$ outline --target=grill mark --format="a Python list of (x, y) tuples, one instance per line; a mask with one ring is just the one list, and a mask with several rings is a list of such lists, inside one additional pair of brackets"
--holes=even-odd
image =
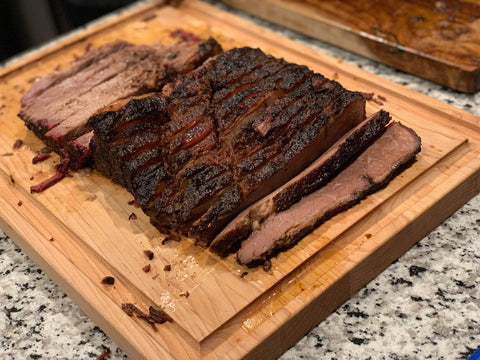
[(186, 122), (186, 117), (188, 111), (193, 111), (190, 109), (186, 109), (179, 114), (181, 115), (175, 114), (174, 118), (169, 122), (168, 127), (169, 132), (173, 135), (175, 135), (183, 131), (190, 129), (196, 125), (204, 118), (208, 116), (207, 111), (204, 106), (194, 106), (199, 109), (199, 114), (192, 118), (192, 115)]
[[(279, 88), (278, 83), (283, 81), (287, 76), (276, 79), (271, 79), (270, 77), (266, 79), (269, 83), (265, 90), (265, 83), (258, 84), (257, 86), (259, 90), (249, 94), (239, 101), (235, 108), (232, 106), (227, 114), (223, 116), (223, 117), (229, 125), (223, 131), (225, 136), (230, 133), (229, 129), (232, 129), (233, 125), (241, 122), (259, 109), (262, 105), (266, 104), (264, 114), (268, 112), (268, 107), (271, 106), (272, 99), (274, 101), (283, 95), (287, 95), (293, 92), (306, 81), (311, 77), (311, 73), (302, 73), (289, 88), (285, 89)], [(292, 67), (296, 70), (301, 70), (296, 66), (292, 66), (286, 65), (281, 68), (272, 77), (279, 75), (283, 72), (288, 72)], [(238, 108), (243, 108), (247, 110), (242, 114), (235, 114), (234, 111)], [(256, 97), (259, 99), (254, 103), (249, 105), (248, 101)], [(233, 117), (234, 121), (229, 119)], [(297, 73), (293, 76), (297, 77)], [(252, 119), (247, 119), (248, 121)]]
[[(295, 114), (289, 117), (291, 120), (292, 126), (287, 126), (282, 129), (282, 136), (279, 137), (285, 140), (284, 141), (285, 146), (291, 143), (294, 137), (298, 136), (298, 128), (303, 128), (310, 125), (314, 120), (320, 117), (324, 118), (328, 118), (329, 114), (324, 114), (323, 109), (318, 109), (321, 111), (316, 111), (315, 107), (309, 107), (313, 110), (308, 117), (304, 117), (305, 110), (305, 106), (303, 106), (298, 108)], [(273, 163), (273, 158), (282, 158), (286, 149), (282, 146), (278, 146), (278, 144), (272, 144), (267, 147), (260, 148), (260, 152), (263, 149), (271, 148), (275, 150), (271, 155), (262, 162), (259, 163), (248, 171), (243, 172), (238, 174), (239, 177), (248, 174), (253, 178), (257, 175), (254, 175), (263, 171), (267, 167), (269, 163)], [(243, 162), (248, 158), (254, 157), (259, 152), (254, 150), (242, 159)], [(303, 97), (292, 103), (300, 102), (305, 103), (305, 97)], [(237, 165), (240, 170), (242, 165)], [(287, 136), (289, 132), (291, 136)], [(305, 120), (303, 123), (300, 121)]]
[(170, 154), (173, 155), (179, 151), (179, 150), (186, 149), (190, 148), (199, 143), (209, 135), (212, 131), (212, 124), (204, 123), (202, 130), (201, 128), (202, 124), (198, 125), (190, 130), (196, 130), (201, 129), (201, 132), (197, 133), (188, 133), (188, 131), (179, 135), (172, 141), (172, 145), (170, 149)]
[[(259, 91), (265, 88), (264, 84), (266, 79), (272, 78), (276, 76), (282, 71), (289, 68), (289, 64), (285, 63), (286, 64), (280, 64), (280, 66), (275, 72), (266, 74), (262, 77), (254, 79), (254, 83), (248, 83), (249, 86), (244, 90), (246, 90), (252, 87), (258, 87)], [(214, 102), (217, 104), (224, 103), (218, 106), (231, 110), (224, 114), (223, 113), (222, 119), (226, 118), (231, 116), (231, 112), (235, 109), (235, 106), (224, 104), (228, 101), (223, 101), (220, 99)], [(224, 98), (230, 100), (233, 96), (238, 94), (241, 91), (235, 91), (238, 89), (233, 89), (235, 90), (229, 92)], [(233, 99), (231, 100), (235, 103), (236, 102), (238, 106), (245, 97), (243, 97), (236, 101)], [(246, 93), (245, 96), (251, 95), (251, 93)], [(274, 90), (274, 87), (270, 90)]]
[(147, 151), (152, 150), (156, 147), (160, 147), (160, 142), (161, 141), (158, 140), (147, 143), (145, 143), (130, 152), (127, 153), (121, 157), (121, 161), (126, 161), (134, 158), (139, 156), (143, 153)]
[[(233, 175), (229, 169), (225, 168), (213, 177), (205, 181), (197, 192), (187, 191), (186, 187), (185, 187), (177, 192), (182, 195), (181, 197), (189, 203), (193, 202), (193, 206), (188, 209), (187, 216), (182, 216), (178, 219), (174, 221), (179, 221), (182, 226), (187, 228), (191, 226), (192, 221), (198, 220), (198, 215), (202, 214), (204, 209), (209, 209), (217, 200), (217, 195), (225, 189), (232, 183)], [(188, 195), (194, 194), (193, 198)]]
[[(303, 120), (304, 108), (298, 110), (295, 116), (291, 117), (290, 116), (292, 125), (289, 129), (284, 127), (283, 132), (284, 146), (278, 147), (279, 151), (267, 160), (257, 166), (244, 177), (247, 186), (251, 186), (255, 184), (260, 183), (266, 179), (264, 173), (265, 175), (273, 171), (268, 166), (279, 164), (282, 166), (290, 161), (306, 148), (295, 139), (299, 136), (300, 132), (296, 130), (300, 127), (305, 130), (309, 127), (314, 126), (321, 126), (319, 125), (312, 124), (317, 118), (319, 122), (327, 121), (333, 117), (332, 108), (327, 108), (325, 113), (325, 107), (318, 112), (315, 107), (309, 107), (312, 109), (312, 113), (308, 116), (304, 122), (297, 122), (294, 120), (298, 119)], [(326, 97), (330, 100), (327, 105), (333, 103), (343, 95), (343, 91), (334, 91), (336, 96), (331, 98), (328, 96)], [(298, 144), (302, 145), (302, 150), (291, 152), (292, 144)], [(278, 158), (278, 162), (274, 160)]]

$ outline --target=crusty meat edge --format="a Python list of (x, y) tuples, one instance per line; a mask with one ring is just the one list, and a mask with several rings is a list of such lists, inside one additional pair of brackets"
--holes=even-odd
[(260, 226), (265, 219), (271, 214), (285, 210), (305, 196), (317, 190), (324, 185), (348, 163), (374, 140), (381, 135), (390, 119), (390, 115), (382, 109), (368, 118), (347, 133), (328, 150), (303, 171), (275, 191), (264, 197), (242, 212), (227, 225), (215, 238), (212, 242), (210, 249), (221, 256), (227, 256), (239, 241), (245, 238)]
[[(397, 122), (393, 122), (387, 128), (386, 132), (363, 152), (356, 160), (326, 185), (283, 212), (271, 215), (258, 230), (252, 233), (248, 239), (244, 241), (237, 254), (237, 261), (242, 264), (254, 264), (268, 259), (283, 249), (291, 247), (317, 227), (340, 212), (345, 210), (358, 203), (368, 195), (387, 185), (396, 174), (414, 161), (416, 155), (421, 149), (421, 139), (413, 130)], [(387, 141), (387, 137), (391, 137), (391, 142), (398, 142), (400, 146), (404, 147), (387, 162), (378, 167), (370, 172), (377, 176), (371, 176), (364, 164), (366, 160), (368, 164), (370, 159), (378, 149), (379, 140)], [(341, 194), (340, 198), (327, 199), (333, 190), (346, 181), (351, 184), (351, 189), (345, 194)], [(300, 221), (293, 221), (294, 224), (285, 225), (285, 230), (278, 226), (283, 220), (290, 219), (303, 210), (303, 212), (311, 212), (308, 218), (303, 217)], [(277, 238), (270, 236), (269, 231), (274, 228), (280, 234)], [(409, 139), (399, 140), (400, 132)], [(253, 254), (247, 247), (254, 246), (255, 250)], [(267, 241), (263, 246), (260, 241)], [(316, 209), (312, 214), (312, 208)]]

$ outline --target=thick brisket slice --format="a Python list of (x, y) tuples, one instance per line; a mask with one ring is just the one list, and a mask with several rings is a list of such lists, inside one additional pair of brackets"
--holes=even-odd
[[(38, 101), (37, 98), (42, 95), (45, 91), (53, 87), (77, 73), (78, 73), (107, 57), (131, 45), (127, 42), (118, 40), (104, 45), (92, 51), (88, 51), (71, 65), (63, 69), (51, 73), (33, 84), (29, 91), (24, 95), (21, 101), (22, 110), (34, 105)], [(32, 122), (36, 121), (32, 117)]]
[[(64, 71), (70, 70), (69, 75), (53, 82), (40, 93), (33, 97), (27, 92), (28, 104), (23, 100), (20, 115), (28, 127), (44, 138), (47, 143), (56, 149), (62, 148), (67, 142), (81, 135), (87, 131), (86, 124), (87, 119), (99, 109), (120, 98), (135, 95), (149, 89), (155, 89), (157, 85), (157, 79), (164, 76), (162, 58), (153, 47), (137, 45), (120, 42), (125, 45), (121, 47), (110, 43), (88, 52), (86, 56), (91, 52), (105, 53), (104, 48), (119, 49), (103, 57), (93, 56), (97, 61), (88, 63), (87, 67), (80, 67), (75, 63)], [(46, 82), (56, 75), (52, 74), (39, 82)]]
[(187, 72), (202, 64), (205, 60), (221, 51), (220, 45), (213, 39), (202, 42), (186, 42), (169, 46), (157, 46), (135, 45), (122, 41), (118, 41), (106, 44), (88, 52), (70, 66), (60, 71), (51, 74), (34, 84), (23, 98), (19, 116), (25, 121), (26, 125), (45, 141), (45, 143), (64, 156), (64, 162), (69, 162), (70, 169), (76, 169), (89, 159), (89, 141), (94, 134), (87, 135), (91, 130), (87, 125), (87, 120), (100, 109), (115, 101), (154, 91), (159, 91), (167, 82), (172, 81), (179, 75)]
[(239, 241), (244, 239), (260, 226), (265, 219), (272, 214), (285, 210), (304, 197), (317, 190), (325, 184), (373, 141), (381, 135), (390, 119), (389, 113), (381, 110), (364, 121), (346, 134), (326, 152), (299, 174), (282, 186), (243, 211), (224, 228), (213, 240), (210, 247), (212, 251), (222, 256), (226, 256)]
[[(100, 171), (126, 187), (137, 198), (154, 225), (163, 231), (174, 231), (194, 238), (206, 245), (240, 211), (295, 176), (348, 131), (365, 119), (365, 101), (361, 93), (348, 91), (339, 84), (311, 71), (305, 67), (266, 55), (258, 49), (240, 48), (222, 53), (199, 68), (187, 74), (170, 86), (163, 96), (168, 108), (159, 108), (146, 117), (137, 112), (149, 99), (145, 98), (112, 112), (98, 115), (89, 122), (95, 132), (94, 158)], [(158, 137), (158, 144), (148, 139), (138, 139), (127, 133), (129, 128), (125, 123), (149, 128), (154, 123), (160, 126), (154, 132)], [(131, 141), (143, 145), (128, 154), (123, 150)], [(131, 112), (134, 116), (126, 122), (126, 114)], [(107, 132), (101, 123), (109, 124)]]
[(388, 183), (398, 168), (414, 159), (415, 154), (420, 151), (420, 139), (412, 130), (396, 122), (389, 125), (383, 135), (371, 145), (350, 165), (321, 189), (305, 197), (285, 211), (272, 214), (264, 221), (260, 228), (253, 232), (242, 244), (237, 254), (237, 258), (240, 263), (245, 264), (260, 260), (264, 260), (282, 248), (290, 247), (320, 224), (339, 212), (344, 210), (359, 202), (363, 197)]

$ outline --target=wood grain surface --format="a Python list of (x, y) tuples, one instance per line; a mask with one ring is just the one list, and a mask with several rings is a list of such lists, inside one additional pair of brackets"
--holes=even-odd
[[(146, 359), (164, 358), (197, 359), (275, 358), (443, 220), (480, 190), (480, 119), (476, 117), (315, 51), (196, 0), (190, 0), (175, 8), (156, 1), (140, 5), (124, 15), (77, 34), (0, 70), (0, 227), (115, 341), (133, 358)], [(179, 27), (203, 37), (215, 36), (226, 49), (244, 45), (259, 47), (268, 53), (305, 65), (329, 77), (335, 78), (348, 88), (380, 95), (383, 100), (366, 104), (368, 114), (383, 108), (392, 114), (393, 118), (413, 128), (422, 138), (422, 150), (414, 164), (383, 189), (322, 225), (293, 248), (273, 259), (271, 271), (244, 268), (237, 264), (233, 256), (221, 259), (190, 241), (161, 243), (165, 237), (154, 228), (140, 209), (128, 204), (132, 197), (125, 190), (90, 169), (81, 170), (41, 194), (30, 194), (29, 187), (52, 175), (59, 158), (55, 155), (44, 162), (33, 165), (31, 159), (44, 145), (17, 118), (20, 98), (36, 79), (59, 67), (65, 66), (87, 49), (119, 38), (136, 43), (173, 42), (170, 33)], [(121, 309), (121, 303), (132, 302), (145, 312), (149, 306), (162, 307), (175, 321), (153, 328), (141, 319), (128, 317)], [(115, 276), (114, 286), (100, 284), (103, 276)], [(152, 250), (156, 256), (151, 260), (147, 259), (142, 250)], [(24, 141), (20, 150), (11, 148), (18, 138)], [(148, 263), (152, 270), (146, 274), (141, 268)], [(137, 214), (137, 220), (128, 220), (131, 213)], [(165, 265), (171, 265), (171, 271), (164, 271)]]
[(339, 0), (268, 0), (260, 2), (251, 0), (223, 0), (229, 5), (276, 23), (410, 73), (463, 92), (474, 92), (480, 89), (480, 1), (464, 0), (431, 1), (423, 0), (361, 0), (357, 1)]

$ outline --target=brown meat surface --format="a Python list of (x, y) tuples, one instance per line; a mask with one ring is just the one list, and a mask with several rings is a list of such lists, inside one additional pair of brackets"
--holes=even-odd
[(414, 131), (394, 121), (394, 123), (390, 124), (384, 134), (364, 151), (355, 161), (326, 185), (298, 202), (286, 210), (269, 216), (258, 229), (253, 232), (242, 244), (237, 254), (237, 259), (240, 263), (245, 264), (267, 259), (281, 249), (290, 247), (326, 220), (357, 203), (368, 194), (387, 184), (397, 170), (414, 159), (416, 153), (420, 151), (420, 139)]
[(262, 222), (272, 214), (285, 210), (304, 197), (317, 190), (324, 185), (334, 176), (347, 165), (367, 146), (374, 140), (381, 135), (390, 119), (389, 114), (383, 110), (374, 114), (346, 134), (329, 149), (304, 170), (285, 184), (274, 191), (240, 213), (216, 236), (211, 245), (211, 250), (222, 256), (228, 255), (239, 241), (244, 239), (261, 226)]
[(94, 134), (83, 136), (91, 131), (86, 121), (100, 109), (120, 99), (124, 99), (154, 91), (160, 91), (166, 83), (202, 64), (205, 60), (221, 51), (220, 45), (213, 39), (201, 42), (185, 42), (169, 46), (160, 46), (135, 45), (119, 40), (89, 51), (68, 67), (50, 74), (34, 84), (22, 99), (19, 116), (24, 120), (26, 125), (38, 135), (51, 148), (61, 154), (71, 169), (77, 169), (90, 158), (88, 141)]
[[(280, 186), (301, 171), (349, 130), (365, 119), (365, 101), (360, 93), (346, 90), (337, 82), (329, 80), (305, 67), (266, 55), (258, 49), (240, 48), (222, 53), (196, 70), (187, 74), (165, 93), (133, 101), (118, 110), (97, 115), (89, 121), (95, 132), (94, 160), (101, 172), (126, 187), (139, 201), (143, 209), (150, 217), (153, 224), (163, 231), (174, 231), (194, 238), (206, 245), (240, 211)], [(143, 135), (136, 129), (148, 129)], [(155, 109), (150, 107), (151, 102), (159, 106)], [(144, 109), (153, 110), (146, 115)]]

